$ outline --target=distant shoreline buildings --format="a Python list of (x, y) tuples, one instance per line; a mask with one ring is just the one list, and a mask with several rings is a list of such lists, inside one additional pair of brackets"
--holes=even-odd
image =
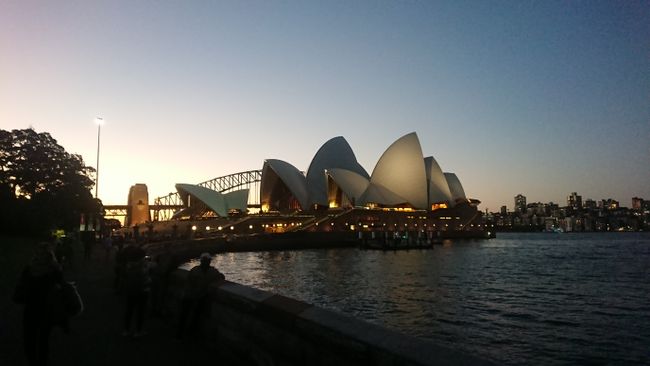
[(637, 197), (633, 197), (631, 208), (621, 206), (618, 201), (610, 198), (597, 201), (590, 199), (583, 200), (577, 192), (573, 192), (567, 196), (566, 207), (552, 202), (546, 203), (539, 202), (527, 203), (526, 198), (523, 194), (519, 194), (514, 197), (514, 210), (509, 212), (505, 205), (501, 207), (499, 212), (486, 213), (486, 219), (494, 224), (496, 230), (501, 232), (510, 231), (520, 232), (525, 231), (568, 232), (609, 232), (632, 231), (650, 231), (650, 201)]

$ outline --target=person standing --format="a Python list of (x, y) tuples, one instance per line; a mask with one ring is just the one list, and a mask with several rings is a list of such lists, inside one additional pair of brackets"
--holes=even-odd
[(23, 339), (25, 352), (29, 365), (46, 365), (49, 353), (49, 340), (51, 331), (55, 323), (50, 307), (49, 296), (63, 281), (62, 269), (56, 260), (51, 244), (47, 242), (41, 242), (37, 246), (34, 254), (30, 262), (24, 269), (14, 292), (13, 301), (24, 306), (23, 319)]
[(113, 241), (112, 236), (109, 234), (102, 239), (102, 245), (104, 249), (105, 256), (104, 260), (108, 263), (110, 261), (111, 257), (111, 253), (113, 249)]
[(182, 338), (189, 324), (189, 330), (193, 336), (200, 337), (199, 320), (203, 317), (210, 317), (210, 304), (211, 298), (210, 285), (215, 282), (219, 283), (225, 281), (225, 276), (216, 268), (211, 266), (212, 256), (208, 253), (202, 253), (200, 257), (200, 264), (192, 268), (188, 275), (185, 291), (182, 301), (179, 323), (177, 331), (177, 338)]
[(125, 248), (125, 252), (126, 263), (123, 276), (123, 289), (125, 297), (124, 326), (123, 336), (132, 336), (139, 337), (144, 335), (143, 327), (146, 305), (151, 285), (150, 268), (148, 263), (145, 258), (145, 252), (139, 246), (135, 245), (130, 247)]

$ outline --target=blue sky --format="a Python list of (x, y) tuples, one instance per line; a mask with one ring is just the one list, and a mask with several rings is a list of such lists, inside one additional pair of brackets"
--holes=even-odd
[(585, 198), (615, 198), (628, 207), (632, 196), (650, 197), (650, 2), (514, 1), (356, 1), (167, 1), (2, 1), (0, 7), (0, 129), (33, 128), (51, 133), (69, 152), (82, 154), (86, 163), (95, 166), (97, 131), (92, 119), (99, 114), (107, 121), (102, 129), (99, 195), (106, 204), (125, 204), (129, 186), (147, 182), (151, 198), (173, 192), (175, 183), (196, 183), (229, 173), (261, 168), (264, 158), (284, 159), (304, 171), (320, 145), (338, 134), (346, 137), (361, 164), (370, 172), (385, 149), (396, 139), (412, 131), (418, 133), (425, 155), (433, 155), (443, 169), (457, 173), (468, 195), (482, 200), (481, 208), (496, 211), (502, 204), (512, 208), (514, 195), (522, 193), (531, 201), (564, 203), (567, 195), (575, 190)]

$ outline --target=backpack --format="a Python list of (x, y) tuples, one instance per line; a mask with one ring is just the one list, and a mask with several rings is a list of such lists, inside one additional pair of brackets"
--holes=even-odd
[(59, 325), (65, 328), (68, 328), (68, 318), (78, 315), (83, 311), (84, 307), (81, 297), (76, 288), (75, 284), (70, 282), (63, 281), (52, 286), (47, 294), (46, 301), (50, 317), (53, 325)]

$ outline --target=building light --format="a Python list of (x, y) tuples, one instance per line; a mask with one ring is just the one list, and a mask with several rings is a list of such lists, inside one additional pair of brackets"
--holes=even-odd
[(440, 209), (444, 209), (448, 208), (448, 205), (445, 203), (433, 203), (431, 206), (431, 210), (434, 211)]
[(210, 229), (210, 226), (206, 226), (205, 229), (207, 231), (211, 230)]
[(230, 230), (234, 230), (234, 226), (232, 226), (231, 225)]
[(197, 229), (196, 225), (194, 225), (191, 227), (192, 231), (196, 231)]

